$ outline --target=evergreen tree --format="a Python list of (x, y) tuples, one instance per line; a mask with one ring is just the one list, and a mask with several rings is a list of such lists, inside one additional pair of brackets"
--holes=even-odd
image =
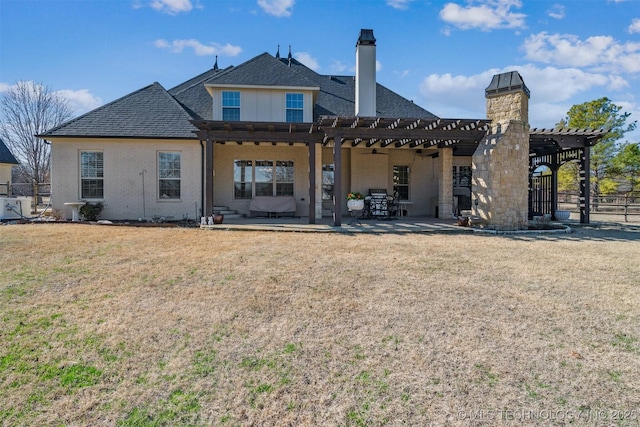
[(616, 142), (623, 137), (624, 133), (632, 131), (636, 128), (636, 122), (626, 123), (630, 113), (621, 113), (622, 107), (614, 104), (606, 97), (572, 106), (565, 117), (555, 126), (560, 129), (571, 129), (575, 128), (582, 129), (588, 128), (595, 129), (606, 129), (610, 131), (591, 149), (591, 158), (592, 192), (597, 195), (601, 193), (601, 186), (605, 181), (613, 166), (613, 160), (617, 151)]

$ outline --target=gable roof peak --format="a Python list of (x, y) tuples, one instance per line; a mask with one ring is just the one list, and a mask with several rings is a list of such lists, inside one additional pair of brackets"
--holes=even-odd
[(188, 122), (195, 117), (158, 82), (154, 83), (104, 105), (36, 136), (47, 139), (55, 137), (112, 137), (116, 138), (129, 137), (152, 138), (193, 138), (194, 127)]
[(300, 64), (294, 59), (279, 59), (265, 52), (237, 66), (225, 73), (222, 73), (204, 84), (209, 86), (222, 85), (255, 86), (305, 87), (306, 88), (317, 89), (318, 85), (305, 76), (298, 72), (293, 66)]
[(2, 139), (0, 137), (0, 164), (11, 164), (15, 165), (19, 164), (19, 163), (15, 157), (11, 152)]

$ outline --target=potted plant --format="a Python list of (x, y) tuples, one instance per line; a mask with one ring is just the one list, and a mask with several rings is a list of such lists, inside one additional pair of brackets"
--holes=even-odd
[(350, 192), (347, 196), (347, 205), (348, 209), (353, 211), (356, 210), (360, 210), (364, 209), (364, 195), (358, 192)]

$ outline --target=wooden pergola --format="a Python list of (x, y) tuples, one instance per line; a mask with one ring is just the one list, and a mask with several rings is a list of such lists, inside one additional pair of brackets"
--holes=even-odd
[[(580, 192), (579, 201), (580, 223), (589, 223), (590, 219), (590, 152), (591, 148), (611, 130), (604, 129), (561, 129), (540, 129), (534, 128), (529, 131), (530, 149), (529, 180), (529, 216), (548, 214), (554, 216), (558, 201), (557, 187), (558, 181), (558, 171), (561, 166), (569, 162), (576, 162), (579, 167)], [(538, 177), (534, 175), (534, 171), (541, 166), (547, 166), (551, 171), (551, 175), (547, 177)]]
[[(203, 170), (205, 215), (210, 216), (213, 211), (213, 168), (216, 144), (272, 144), (307, 145), (310, 166), (316, 164), (317, 146), (332, 146), (334, 159), (334, 225), (340, 226), (342, 218), (342, 202), (343, 198), (341, 177), (342, 163), (341, 148), (345, 143), (353, 147), (405, 149), (440, 148), (453, 147), (457, 156), (471, 156), (479, 143), (487, 134), (491, 127), (491, 121), (486, 119), (445, 119), (321, 116), (316, 123), (257, 122), (237, 122), (206, 120), (195, 120), (191, 122), (199, 129), (196, 133), (202, 144), (205, 152)], [(584, 212), (581, 207), (581, 218), (588, 222), (589, 188), (589, 148), (607, 132), (589, 130), (575, 131), (535, 130), (530, 131), (530, 168), (535, 162), (548, 163), (539, 156), (555, 156), (557, 164), (561, 164), (560, 153), (570, 150), (579, 150), (584, 173), (582, 197), (585, 205)], [(316, 200), (316, 174), (314, 168), (309, 166), (309, 224), (314, 224), (316, 220), (315, 208)]]

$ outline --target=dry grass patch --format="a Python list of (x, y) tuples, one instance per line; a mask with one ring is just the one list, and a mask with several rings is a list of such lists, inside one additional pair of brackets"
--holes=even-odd
[(586, 424), (588, 416), (620, 417), (613, 424), (638, 425), (640, 416), (640, 230), (615, 228), (581, 229), (572, 235), (525, 237), (434, 235), (359, 235), (205, 231), (185, 229), (107, 227), (67, 224), (0, 226), (0, 421), (5, 425), (423, 425), (469, 425), (473, 419), (486, 424), (507, 423), (526, 414), (525, 424)]

